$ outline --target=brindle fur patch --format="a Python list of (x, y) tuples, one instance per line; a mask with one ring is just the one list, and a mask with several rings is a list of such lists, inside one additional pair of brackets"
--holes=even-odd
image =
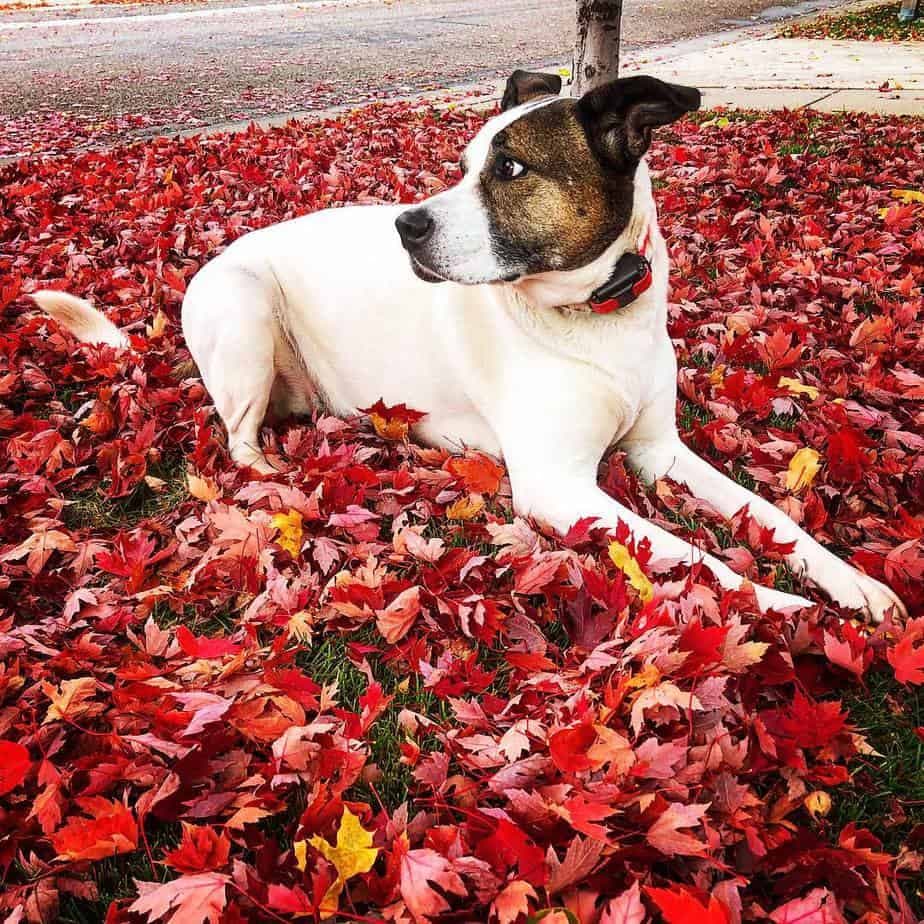
[[(488, 214), (496, 254), (502, 263), (522, 267), (521, 274), (555, 270), (571, 270), (590, 263), (612, 243), (626, 227), (632, 212), (635, 164), (621, 169), (605, 168), (593, 151), (587, 135), (577, 115), (575, 100), (563, 99), (524, 114), (496, 135), (480, 178), (484, 206)], [(525, 165), (527, 172), (512, 180), (499, 179), (494, 172), (495, 161), (505, 155)]]

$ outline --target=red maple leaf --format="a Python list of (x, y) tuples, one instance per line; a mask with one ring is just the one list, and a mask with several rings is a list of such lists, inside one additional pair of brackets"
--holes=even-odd
[(549, 737), (549, 750), (552, 758), (560, 769), (569, 773), (578, 773), (588, 770), (593, 766), (593, 762), (588, 755), (588, 751), (597, 740), (597, 733), (591, 724), (583, 722), (576, 725), (556, 731)]
[(919, 618), (908, 623), (902, 636), (898, 643), (887, 650), (887, 657), (889, 662), (895, 670), (895, 677), (899, 682), (914, 685), (924, 685), (924, 618)]
[(726, 905), (715, 897), (688, 887), (678, 885), (671, 888), (661, 888), (645, 887), (644, 892), (656, 905), (663, 916), (666, 924), (731, 924), (732, 918)]
[(20, 744), (7, 741), (0, 741), (0, 796), (7, 794), (21, 785), (24, 781), (30, 769), (32, 764), (28, 750)]
[(841, 709), (840, 701), (815, 702), (811, 700), (800, 691), (796, 691), (791, 707), (783, 717), (781, 723), (782, 731), (793, 739), (798, 747), (807, 748), (824, 748), (845, 729), (847, 716)]

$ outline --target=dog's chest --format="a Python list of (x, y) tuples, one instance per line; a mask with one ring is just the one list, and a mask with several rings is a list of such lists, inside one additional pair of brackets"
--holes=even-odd
[(502, 287), (446, 290), (446, 303), (437, 308), (445, 323), (440, 324), (438, 348), (445, 358), (444, 375), (454, 378), (454, 400), (444, 407), (430, 407), (428, 420), (420, 429), (420, 438), (430, 442), (474, 446), (501, 454), (508, 435), (532, 429), (554, 434), (557, 438), (606, 448), (630, 429), (652, 391), (671, 370), (664, 369), (665, 349), (671, 350), (665, 330), (659, 330), (651, 305), (641, 305), (619, 317), (602, 318), (577, 312), (533, 310)]

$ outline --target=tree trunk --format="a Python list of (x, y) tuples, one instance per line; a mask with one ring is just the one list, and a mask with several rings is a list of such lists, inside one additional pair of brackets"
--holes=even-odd
[(596, 86), (616, 78), (618, 74), (620, 27), (623, 0), (576, 0), (577, 10), (577, 37), (572, 66), (572, 96), (579, 96)]

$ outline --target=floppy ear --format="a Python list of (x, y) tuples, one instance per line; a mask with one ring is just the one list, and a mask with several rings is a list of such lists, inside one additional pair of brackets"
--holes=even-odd
[(650, 145), (652, 129), (673, 122), (687, 112), (698, 109), (701, 102), (701, 95), (698, 89), (664, 82), (649, 76), (634, 76), (614, 80), (588, 92), (578, 101), (578, 110), (590, 138), (603, 158), (618, 163), (637, 161), (646, 153)]
[(504, 111), (540, 95), (559, 95), (563, 81), (558, 75), (530, 72), (518, 69), (508, 78), (501, 104), (501, 110)]

